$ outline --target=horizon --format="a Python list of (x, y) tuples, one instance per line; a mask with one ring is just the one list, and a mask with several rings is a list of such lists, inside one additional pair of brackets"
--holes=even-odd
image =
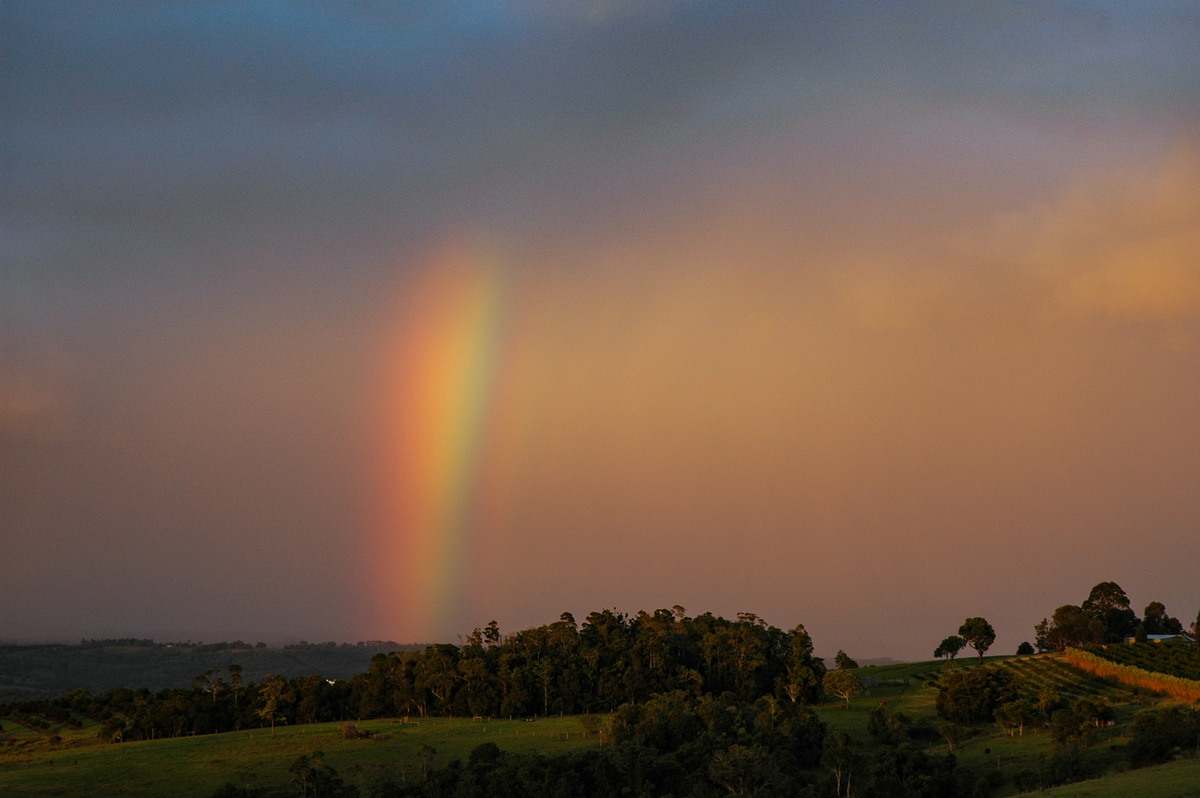
[[(297, 644), (350, 646), (381, 643), (392, 644), (402, 647), (427, 647), (446, 643), (462, 647), (471, 630), (467, 630), (451, 639), (406, 642), (392, 639), (367, 637), (353, 640), (324, 636), (284, 635), (180, 635), (173, 632), (138, 634), (123, 633), (67, 635), (18, 638), (0, 637), (0, 645), (79, 645), (87, 641), (103, 641), (128, 639), (147, 640), (156, 645), (183, 645), (204, 646), (240, 642), (253, 646), (263, 643), (272, 648), (281, 648)], [(927, 656), (901, 657), (882, 652), (862, 654), (847, 650), (842, 646), (823, 646), (819, 640), (813, 639), (814, 647), (819, 652), (830, 647), (830, 653), (817, 653), (818, 658), (832, 661), (837, 651), (843, 651), (853, 659), (865, 665), (942, 660), (931, 653)], [(532, 626), (510, 629), (500, 628), (501, 640), (507, 640), (510, 636), (526, 629), (551, 625), (564, 613), (559, 615)], [(657, 609), (643, 608), (637, 611), (624, 611), (617, 608), (601, 608), (593, 611), (602, 612), (608, 609), (632, 619), (639, 611), (653, 612)], [(1004, 656), (1016, 656), (1016, 651), (1000, 650), (993, 645), (985, 653), (985, 657)], [(579, 627), (584, 626), (586, 617), (571, 613)], [(768, 619), (759, 617), (767, 625), (786, 630)], [(1189, 618), (1179, 617), (1186, 631), (1190, 623)], [(1036, 636), (1032, 634), (1021, 642), (1034, 643)], [(957, 633), (957, 627), (944, 633), (943, 638)], [(1047, 619), (1054, 613), (1051, 609), (1039, 621)], [(968, 652), (963, 655), (969, 658), (976, 655)], [(1200, 623), (1200, 611), (1196, 620)], [(1136, 604), (1131, 600), (1131, 608)], [(688, 617), (696, 617), (689, 612)]]
[(1033, 625), (1106, 579), (1123, 586), (1136, 612), (1156, 600), (1187, 625), (1200, 609), (1193, 564), (1200, 556), (1200, 442), (1195, 421), (1200, 382), (1200, 5), (1047, 7), (839, 2), (747, 7), (736, 2), (380, 4), (72, 4), (6, 3), (0, 38), (0, 495), (0, 637), (226, 633), (238, 638), (453, 640), (494, 619), (507, 631), (612, 606), (625, 613), (678, 605), (727, 617), (751, 610), (782, 630), (803, 623), (821, 649), (916, 661), (973, 615), (993, 623), (998, 653), (1033, 639)]

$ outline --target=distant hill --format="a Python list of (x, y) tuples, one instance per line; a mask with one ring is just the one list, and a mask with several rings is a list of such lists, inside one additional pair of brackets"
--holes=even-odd
[[(867, 658), (857, 660), (860, 667), (877, 666), (885, 666), (907, 664), (908, 661), (894, 659), (890, 657), (880, 657), (876, 658)], [(832, 664), (832, 659), (831, 657), (828, 664)]]
[(116, 687), (157, 691), (174, 687), (189, 687), (195, 677), (215, 667), (226, 680), (230, 664), (241, 665), (245, 682), (258, 682), (275, 673), (291, 678), (316, 674), (329, 679), (345, 679), (367, 670), (375, 653), (424, 648), (415, 644), (404, 646), (391, 641), (371, 641), (354, 644), (304, 643), (275, 648), (235, 641), (211, 644), (159, 643), (149, 640), (86, 640), (80, 644), (0, 645), (0, 703), (57, 696), (79, 687), (97, 693)]
[[(908, 660), (899, 660), (889, 657), (878, 657), (874, 658), (855, 659), (859, 667), (878, 666), (884, 666), (906, 664)], [(835, 657), (830, 656), (821, 658), (826, 667), (831, 669), (835, 667)]]

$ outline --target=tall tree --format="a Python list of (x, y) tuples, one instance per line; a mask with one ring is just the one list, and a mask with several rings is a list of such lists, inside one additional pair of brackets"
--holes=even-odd
[(934, 651), (934, 656), (938, 658), (945, 657), (953, 661), (956, 656), (966, 645), (966, 640), (957, 635), (951, 635), (943, 640)]
[(774, 757), (760, 745), (746, 746), (739, 744), (734, 744), (726, 748), (713, 752), (707, 773), (713, 783), (723, 788), (732, 796), (753, 796), (764, 792), (774, 784), (783, 783), (786, 777), (781, 773)]
[(749, 700), (763, 693), (762, 673), (767, 664), (770, 651), (769, 638), (769, 630), (764, 622), (751, 613), (739, 613), (738, 620), (727, 629), (731, 670), (735, 687), (742, 697)]
[(1130, 606), (1130, 601), (1124, 590), (1114, 582), (1100, 582), (1092, 588), (1088, 597), (1081, 606), (1084, 612), (1100, 621), (1104, 630), (1103, 642), (1121, 642), (1127, 637), (1133, 634), (1137, 623), (1137, 618)]
[(218, 669), (214, 668), (209, 668), (204, 673), (194, 677), (193, 681), (198, 687), (211, 695), (212, 702), (215, 706), (218, 694), (225, 683), (220, 678)]
[(1181, 622), (1167, 614), (1164, 604), (1154, 600), (1145, 608), (1144, 617), (1142, 623), (1147, 634), (1176, 634), (1182, 634), (1183, 627)]
[(982, 617), (970, 617), (965, 620), (958, 630), (958, 634), (973, 648), (977, 651), (981, 663), (986, 651), (995, 640), (996, 634), (991, 624)]
[(494, 648), (501, 644), (501, 634), (497, 623), (493, 618), (483, 630), (483, 640), (489, 649)]
[(824, 676), (822, 683), (823, 690), (826, 694), (836, 696), (843, 699), (847, 708), (852, 697), (862, 692), (865, 688), (860, 678), (850, 670), (844, 669), (838, 669), (827, 672)]
[(436, 701), (436, 709), (443, 712), (449, 707), (453, 692), (458, 680), (457, 668), (460, 652), (456, 646), (442, 643), (428, 646), (416, 667), (416, 688), (430, 692)]
[(800, 701), (815, 702), (819, 697), (821, 690), (821, 683), (826, 669), (822, 660), (814, 656), (814, 647), (812, 639), (802, 624), (798, 624), (788, 635), (785, 657), (785, 681), (784, 692), (793, 703)]
[(242, 688), (243, 682), (243, 667), (239, 664), (235, 663), (231, 663), (228, 668), (229, 676), (229, 684), (233, 695), (235, 711), (237, 710), (239, 694)]
[(344, 781), (333, 768), (326, 763), (322, 751), (314, 751), (311, 756), (301, 755), (289, 769), (293, 776), (293, 781), (299, 792), (300, 798), (329, 798), (344, 794)]
[(263, 685), (260, 692), (260, 706), (256, 713), (260, 718), (271, 721), (271, 736), (275, 737), (275, 721), (283, 718), (280, 705), (284, 699), (284, 692), (287, 686), (285, 678), (280, 675), (272, 675)]
[(839, 798), (849, 798), (852, 794), (852, 781), (856, 772), (866, 767), (866, 758), (861, 749), (861, 743), (842, 731), (836, 731), (825, 739), (821, 760), (821, 764), (827, 768), (835, 779), (835, 795)]
[(1055, 610), (1051, 619), (1045, 619), (1034, 627), (1038, 650), (1062, 652), (1069, 646), (1085, 645), (1102, 642), (1104, 638), (1104, 630), (1102, 622), (1076, 605), (1063, 605)]

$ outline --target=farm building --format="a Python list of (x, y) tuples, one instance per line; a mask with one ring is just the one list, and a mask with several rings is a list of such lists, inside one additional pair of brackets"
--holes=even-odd
[[(1146, 642), (1155, 643), (1194, 643), (1195, 639), (1186, 634), (1152, 634), (1146, 636)], [(1136, 637), (1126, 637), (1125, 643), (1132, 643), (1136, 642)]]

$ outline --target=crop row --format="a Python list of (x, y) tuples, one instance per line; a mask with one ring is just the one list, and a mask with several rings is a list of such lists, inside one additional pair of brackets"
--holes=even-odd
[(1097, 676), (1117, 679), (1124, 684), (1166, 695), (1181, 701), (1200, 702), (1200, 681), (1153, 672), (1133, 666), (1119, 664), (1091, 652), (1072, 648), (1068, 648), (1065, 653), (1065, 660), (1074, 667)]
[(1118, 664), (1132, 666), (1148, 671), (1191, 680), (1200, 680), (1200, 647), (1178, 644), (1144, 644), (1114, 645), (1102, 647), (1089, 647), (1083, 650)]
[(1099, 677), (1086, 675), (1056, 657), (1028, 657), (1004, 661), (1002, 665), (1008, 669), (1031, 691), (1035, 693), (1044, 688), (1050, 688), (1064, 697), (1079, 698), (1098, 696), (1102, 695), (1112, 697), (1124, 690), (1112, 682)]

